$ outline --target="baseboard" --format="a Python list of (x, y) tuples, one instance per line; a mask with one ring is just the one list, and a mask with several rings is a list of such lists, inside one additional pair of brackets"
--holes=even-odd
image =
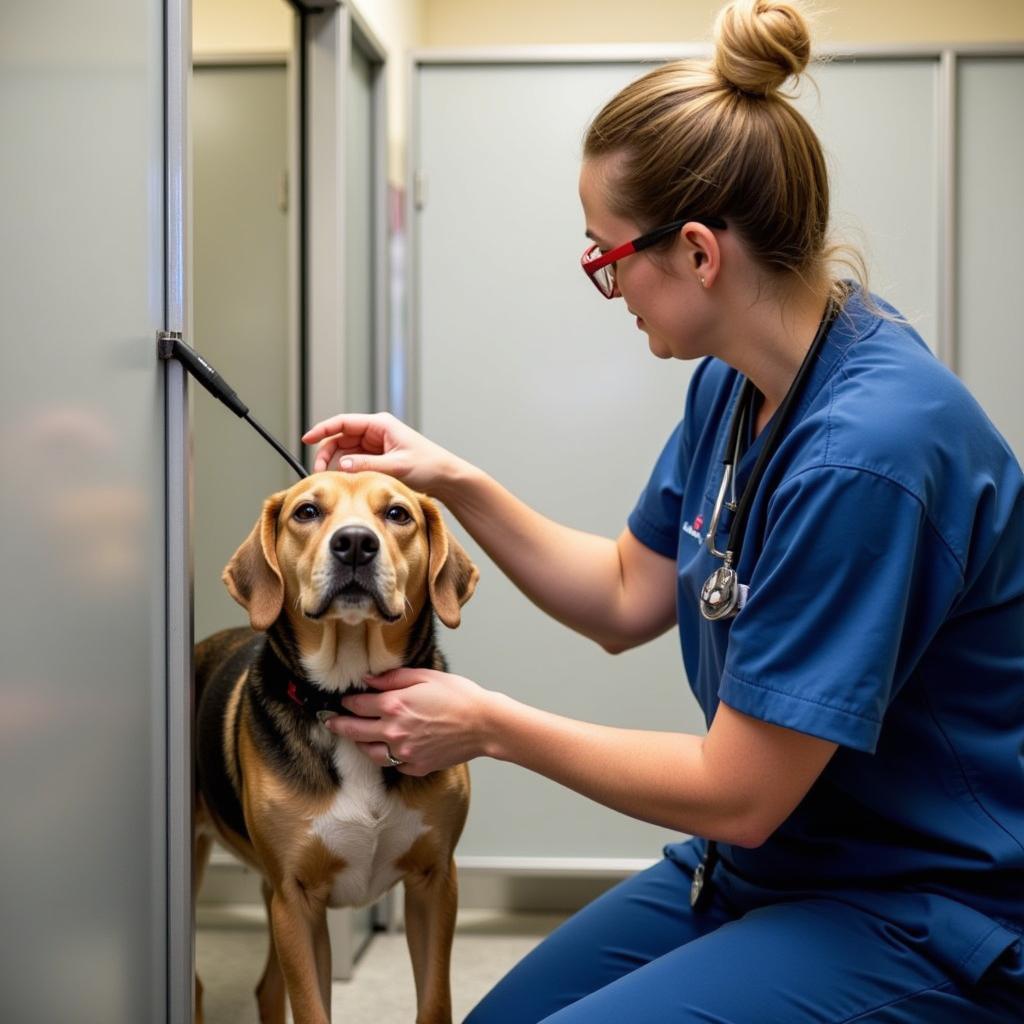
[[(468, 857), (456, 858), (459, 881), (460, 906), (522, 912), (574, 912), (623, 879), (653, 864), (649, 859), (616, 858)], [(214, 847), (199, 898), (203, 904), (262, 904), (259, 876), (220, 847)]]

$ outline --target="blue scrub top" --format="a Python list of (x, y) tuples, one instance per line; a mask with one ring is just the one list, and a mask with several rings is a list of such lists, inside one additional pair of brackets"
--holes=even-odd
[[(825, 342), (753, 503), (737, 572), (750, 591), (745, 606), (733, 620), (709, 622), (699, 614), (698, 595), (705, 578), (720, 565), (703, 544), (719, 486), (730, 417), (743, 379), (735, 370), (710, 357), (699, 365), (689, 386), (683, 420), (671, 435), (628, 522), (640, 542), (677, 562), (679, 632), (689, 682), (710, 726), (719, 700), (746, 715), (835, 742), (841, 746), (795, 812), (756, 850), (721, 843), (722, 865), (735, 881), (780, 898), (799, 892), (841, 891), (934, 924), (939, 952), (979, 972), (1024, 930), (1024, 477), (1009, 447), (959, 380), (936, 360), (913, 328), (872, 314), (855, 288)], [(737, 468), (739, 495), (771, 425), (750, 444)], [(731, 515), (724, 511), (715, 546), (724, 550)]]

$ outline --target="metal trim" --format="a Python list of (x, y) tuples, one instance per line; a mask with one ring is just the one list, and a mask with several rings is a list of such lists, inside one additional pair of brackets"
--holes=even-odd
[(372, 180), (374, 188), (373, 204), (374, 212), (373, 236), (374, 244), (373, 381), (374, 400), (377, 410), (390, 409), (391, 329), (389, 294), (391, 279), (388, 178), (387, 85), (386, 58), (373, 61), (374, 73), (372, 98), (373, 152)]
[(656, 61), (710, 56), (712, 49), (711, 44), (650, 43), (646, 44), (565, 44), (453, 48), (447, 47), (413, 49), (409, 52), (412, 65), (423, 64), (520, 63), (594, 63)]
[(305, 255), (307, 278), (305, 301), (307, 323), (306, 406), (304, 419), (308, 425), (337, 412), (335, 407), (339, 394), (343, 396), (346, 372), (344, 351), (346, 282), (343, 226), (346, 170), (343, 143), (347, 117), (343, 101), (350, 41), (347, 9), (339, 7), (325, 13), (306, 17), (305, 51), (307, 62), (307, 128), (305, 158), (307, 191)]
[[(167, 962), (166, 1020), (171, 1024), (190, 1024), (194, 1017), (194, 917), (192, 903), (192, 796), (193, 790), (192, 581), (190, 415), (188, 385), (184, 369), (173, 360), (165, 368), (166, 695), (166, 852), (167, 884), (166, 924)], [(190, 335), (191, 207), (188, 132), (191, 65), (191, 0), (165, 0), (165, 155), (165, 329)]]
[(939, 175), (938, 245), (939, 255), (938, 279), (939, 297), (939, 333), (937, 349), (939, 357), (955, 374), (959, 369), (957, 328), (958, 306), (957, 244), (958, 237), (957, 194), (959, 185), (957, 152), (959, 125), (957, 91), (958, 69), (958, 54), (951, 49), (942, 54), (939, 70), (937, 116), (939, 149), (937, 162)]
[(646, 869), (656, 863), (659, 858), (624, 858), (501, 856), (457, 856), (456, 865), (459, 874), (494, 874), (519, 877), (528, 876), (585, 878), (626, 877)]
[[(421, 48), (410, 51), (411, 65), (428, 64), (514, 63), (593, 63), (655, 61), (708, 57), (712, 51), (711, 44), (653, 42), (633, 44), (566, 44), (453, 48), (449, 47)], [(947, 52), (954, 51), (959, 57), (1008, 57), (1024, 55), (1024, 41), (1016, 42), (921, 44), (833, 44), (814, 51), (814, 59), (837, 60), (878, 59), (926, 59), (939, 60)]]
[[(374, 288), (372, 303), (372, 399), (377, 409), (391, 409), (390, 380), (390, 307), (389, 303), (390, 273), (388, 198), (388, 154), (386, 70), (388, 51), (356, 4), (343, 0), (342, 5), (349, 22), (349, 46), (360, 49), (371, 65), (373, 77), (371, 91), (373, 146), (371, 180), (374, 188), (372, 238), (373, 242)], [(341, 142), (343, 150), (351, 142), (343, 132)], [(346, 52), (345, 83), (347, 79), (348, 52)]]
[(274, 65), (287, 66), (292, 55), (287, 51), (283, 50), (279, 51), (242, 51), (236, 52), (220, 51), (212, 51), (192, 54), (192, 67), (229, 66), (261, 66)]
[(341, 5), (341, 0), (285, 0), (298, 15), (306, 15), (328, 13), (333, 11)]
[(420, 366), (421, 340), (419, 336), (420, 281), (419, 266), (419, 236), (416, 200), (420, 137), (418, 107), (420, 97), (417, 54), (414, 50), (408, 56), (406, 122), (406, 179), (405, 198), (406, 258), (405, 263), (406, 301), (405, 350), (403, 354), (403, 384), (404, 402), (394, 411), (398, 417), (417, 429), (421, 429), (420, 390)]
[(309, 270), (310, 196), (311, 163), (309, 93), (310, 64), (309, 19), (305, 13), (298, 13), (295, 20), (297, 45), (295, 123), (298, 154), (296, 192), (298, 201), (296, 250), (295, 254), (297, 289), (295, 295), (296, 307), (295, 314), (297, 346), (296, 350), (298, 398), (298, 421), (304, 425), (310, 421), (309, 413), (312, 402), (310, 376), (311, 354), (310, 331), (310, 301), (311, 283)]
[(347, 0), (342, 0), (342, 4), (347, 10), (352, 21), (353, 33), (353, 38), (370, 59), (370, 63), (386, 64), (388, 57), (387, 49), (375, 32), (357, 5)]
[(302, 124), (304, 113), (302, 106), (303, 31), (302, 18), (295, 16), (292, 27), (292, 42), (285, 68), (286, 80), (286, 104), (288, 123), (287, 159), (288, 283), (288, 409), (287, 413), (288, 433), (287, 444), (295, 456), (308, 467), (305, 448), (300, 439), (304, 429), (304, 324), (302, 314), (305, 284), (302, 263), (304, 202), (303, 129)]

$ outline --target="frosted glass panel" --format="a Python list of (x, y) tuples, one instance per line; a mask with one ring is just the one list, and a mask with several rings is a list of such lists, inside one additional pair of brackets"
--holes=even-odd
[(937, 98), (938, 60), (861, 60), (820, 65), (812, 72), (819, 92), (807, 83), (797, 104), (822, 140), (830, 175), (833, 231), (836, 240), (857, 246), (868, 259), (871, 289), (896, 306), (911, 322), (934, 351), (937, 346), (938, 303), (937, 288), (939, 263), (938, 248)]
[(1024, 59), (1020, 58), (962, 60), (959, 70), (959, 107), (961, 118), (958, 157), (961, 178), (958, 199), (958, 349), (960, 374), (1014, 449), (1018, 459), (1024, 459), (1024, 406), (1019, 398), (1024, 381), (1024, 347), (1017, 301), (1022, 275), (1021, 240), (1024, 236), (1024, 207), (1021, 184), (1024, 173), (1024, 142), (1020, 110), (1024, 94)]
[(4, 495), (0, 541), (4, 594), (0, 631), (0, 861), (2, 1019), (13, 1024), (124, 1024), (165, 1019), (167, 842), (164, 748), (166, 695), (163, 379), (156, 357), (156, 330), (164, 324), (163, 3), (153, 0), (89, 0), (63, 5), (6, 0), (0, 18), (0, 191), (4, 195), (0, 258), (0, 469)]

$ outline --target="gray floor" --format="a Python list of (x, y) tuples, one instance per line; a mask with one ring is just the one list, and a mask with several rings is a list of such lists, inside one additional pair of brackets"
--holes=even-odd
[[(267, 948), (267, 930), (262, 909), (198, 907), (196, 949), (198, 972), (203, 981), (206, 1024), (254, 1024), (258, 1019), (253, 991), (264, 966)], [(459, 1022), (499, 978), (564, 919), (564, 915), (516, 914), (463, 908), (460, 912), (453, 950), (452, 981), (454, 1019)], [(356, 966), (354, 980), (333, 984), (332, 1018), (344, 1024), (411, 1024), (415, 1018), (415, 992), (404, 934), (377, 934)]]

